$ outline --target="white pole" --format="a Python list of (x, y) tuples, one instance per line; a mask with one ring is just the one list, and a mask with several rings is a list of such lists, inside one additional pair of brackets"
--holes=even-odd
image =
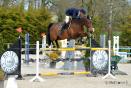
[(112, 72), (111, 71), (111, 41), (110, 40), (108, 41), (109, 47), (109, 52), (108, 59), (109, 57), (108, 68), (108, 73)]
[(119, 55), (119, 36), (113, 36), (113, 49), (114, 55)]
[(37, 41), (36, 50), (36, 76), (39, 76), (39, 41)]
[(42, 48), (46, 48), (46, 35), (43, 35), (42, 40)]
[(102, 78), (104, 79), (110, 76), (111, 78), (116, 79), (116, 77), (111, 74), (111, 40), (108, 40), (108, 44), (109, 48), (108, 53), (109, 51), (108, 55), (109, 53), (108, 57), (109, 61), (108, 59), (108, 73)]
[(30, 82), (37, 81), (43, 82), (44, 81), (39, 75), (39, 41), (37, 41), (36, 44), (36, 75), (32, 80), (31, 78)]
[[(66, 48), (67, 46), (67, 39), (63, 40), (61, 40), (61, 46), (62, 48)], [(61, 54), (61, 58), (64, 59), (65, 59), (65, 57), (66, 51), (62, 51)]]

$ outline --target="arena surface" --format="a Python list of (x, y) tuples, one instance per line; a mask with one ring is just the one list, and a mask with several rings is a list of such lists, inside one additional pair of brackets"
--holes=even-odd
[[(29, 74), (35, 73), (35, 63), (31, 63), (31, 64), (27, 66), (28, 65), (23, 64), (22, 67), (22, 73), (24, 80), (17, 80), (17, 82), (18, 88), (131, 88), (131, 64), (118, 64), (119, 68), (119, 70), (124, 72), (128, 74), (129, 75), (115, 75), (116, 79), (109, 78), (105, 79), (102, 79), (103, 76), (102, 75), (97, 77), (88, 77), (85, 75), (65, 75), (51, 76), (47, 76), (41, 77), (46, 81), (42, 82), (30, 82), (29, 80), (33, 78), (35, 76), (25, 76), (23, 75), (27, 74), (31, 73)], [(62, 70), (47, 69), (43, 69), (41, 66), (40, 71), (41, 72), (61, 72)], [(5, 84), (5, 88), (6, 87), (7, 81), (7, 79), (4, 84)]]

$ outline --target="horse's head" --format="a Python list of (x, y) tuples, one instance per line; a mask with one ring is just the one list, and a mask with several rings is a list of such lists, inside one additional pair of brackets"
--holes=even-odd
[(94, 32), (94, 29), (92, 25), (92, 21), (91, 21), (90, 17), (82, 17), (81, 20), (83, 25), (84, 25), (88, 28), (90, 32)]

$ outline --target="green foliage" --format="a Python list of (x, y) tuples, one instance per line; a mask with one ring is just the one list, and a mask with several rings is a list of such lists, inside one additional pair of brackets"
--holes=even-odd
[(127, 18), (127, 21), (120, 26), (121, 30), (121, 34), (120, 38), (122, 39), (120, 39), (121, 45), (125, 46), (123, 45), (127, 46), (131, 46), (131, 16), (130, 14)]
[(4, 39), (0, 33), (0, 56), (4, 51), (4, 43), (3, 45)]
[[(20, 4), (19, 6), (15, 6), (7, 9), (8, 8), (0, 7), (0, 32), (1, 36), (0, 37), (5, 39), (4, 40), (3, 43), (11, 43), (15, 42), (19, 35), (21, 35), (23, 40), (26, 38), (24, 38), (26, 33), (28, 32), (30, 35), (30, 41), (31, 43), (35, 43), (37, 40), (41, 40), (41, 36), (40, 35), (41, 33), (46, 31), (49, 23), (50, 23), (51, 19), (51, 16), (49, 12), (46, 8), (43, 7), (38, 9), (31, 9), (28, 11), (27, 11), (23, 9), (23, 5)], [(22, 31), (23, 30), (21, 34), (16, 31), (17, 28), (21, 27), (22, 27)], [(1, 48), (3, 46), (1, 45), (0, 45)]]
[(93, 21), (93, 27), (95, 28), (94, 37), (95, 35), (95, 40), (99, 40), (100, 36), (100, 34), (105, 34), (107, 32), (106, 27), (106, 23), (102, 18), (101, 16), (94, 16), (92, 23)]
[(25, 16), (23, 20), (24, 20), (23, 25), (23, 29), (30, 34), (31, 40), (34, 40), (30, 42), (34, 43), (36, 40), (40, 40), (40, 36), (42, 32), (46, 32), (48, 25), (49, 24), (51, 20), (50, 21), (51, 17), (51, 16), (47, 10), (43, 8), (39, 9), (36, 9), (38, 10), (34, 9), (28, 12), (26, 12)]

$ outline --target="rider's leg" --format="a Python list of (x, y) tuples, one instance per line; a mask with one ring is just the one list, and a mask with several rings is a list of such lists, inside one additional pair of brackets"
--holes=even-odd
[(62, 26), (61, 33), (64, 31), (67, 26), (67, 24), (69, 21), (70, 17), (68, 15), (67, 17), (66, 15), (65, 20)]
[(65, 23), (68, 23), (70, 18), (71, 17), (67, 16), (65, 18)]

